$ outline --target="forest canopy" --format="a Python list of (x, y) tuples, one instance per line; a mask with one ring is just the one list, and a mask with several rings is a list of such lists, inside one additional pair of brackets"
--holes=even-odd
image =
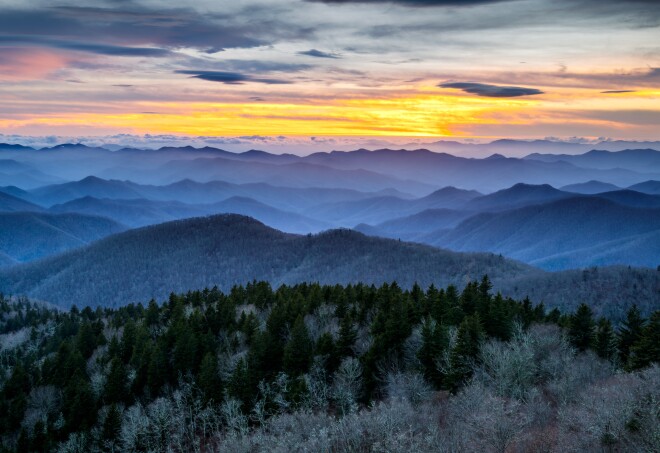
[(168, 301), (109, 308), (58, 310), (23, 299), (0, 298), (0, 430), (3, 451), (290, 451), (297, 448), (312, 451), (534, 451), (599, 451), (604, 447), (627, 451), (652, 451), (660, 433), (657, 408), (660, 397), (660, 310), (645, 318), (634, 305), (619, 325), (598, 317), (583, 303), (572, 314), (491, 293), (492, 282), (486, 277), (459, 290), (456, 286), (402, 289), (395, 283), (380, 286), (300, 284), (273, 289), (268, 283), (255, 281), (223, 293), (216, 288), (171, 295)]

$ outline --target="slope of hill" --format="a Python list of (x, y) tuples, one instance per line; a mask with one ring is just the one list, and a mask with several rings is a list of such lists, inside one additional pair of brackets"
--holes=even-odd
[(622, 205), (631, 207), (650, 208), (660, 208), (660, 195), (651, 195), (627, 189), (625, 190), (620, 190), (592, 195), (595, 197), (609, 200)]
[(621, 188), (613, 184), (605, 183), (600, 181), (592, 180), (587, 182), (567, 185), (560, 188), (561, 191), (583, 194), (595, 194), (612, 191), (620, 190)]
[(530, 154), (524, 159), (548, 162), (568, 162), (581, 167), (599, 169), (615, 169), (620, 168), (645, 173), (660, 168), (660, 151), (648, 148), (649, 149), (628, 149), (615, 152), (602, 150), (592, 150), (585, 153), (576, 155), (560, 154)]
[(351, 227), (358, 224), (378, 224), (393, 219), (415, 214), (428, 209), (460, 209), (468, 202), (480, 196), (479, 192), (459, 189), (452, 187), (446, 187), (421, 198), (410, 200), (392, 196), (377, 197), (354, 201), (321, 204), (305, 211), (308, 216), (331, 222), (335, 222), (342, 226)]
[(124, 181), (106, 180), (93, 176), (88, 176), (82, 180), (39, 188), (30, 192), (32, 199), (41, 204), (49, 206), (66, 202), (88, 196), (99, 198), (126, 199), (137, 199), (142, 198), (141, 194), (131, 188)]
[(331, 224), (313, 219), (296, 213), (284, 211), (277, 209), (255, 200), (245, 197), (232, 197), (224, 201), (203, 207), (207, 210), (207, 214), (230, 213), (243, 215), (251, 217), (271, 227), (284, 232), (305, 234), (310, 233), (314, 233), (331, 228)]
[(375, 191), (392, 188), (419, 195), (430, 193), (436, 186), (414, 180), (405, 180), (396, 176), (380, 174), (372, 170), (358, 169), (345, 170), (322, 165), (303, 162), (276, 164), (252, 161), (248, 162), (222, 158), (199, 158), (192, 160), (177, 160), (169, 162), (158, 169), (157, 173), (161, 181), (176, 181), (183, 177), (202, 182), (220, 180), (235, 183), (266, 183), (274, 185), (300, 188), (304, 187), (343, 188), (364, 191)]
[(452, 283), (461, 285), (486, 273), (496, 282), (540, 271), (526, 265), (487, 253), (464, 254), (435, 249), (431, 247), (385, 239), (371, 238), (350, 230), (334, 230), (314, 236), (300, 236), (282, 233), (247, 217), (232, 215), (223, 215), (173, 222), (132, 230), (104, 239), (84, 248), (38, 262), (11, 268), (0, 273), (0, 291), (11, 294), (24, 294), (64, 306), (75, 302), (78, 306), (123, 304), (155, 298), (162, 300), (172, 291), (179, 292), (216, 285), (226, 291), (234, 284), (263, 279), (275, 284), (314, 281), (332, 284), (337, 283), (362, 282), (378, 284), (395, 280), (407, 288), (416, 281), (425, 287), (432, 283), (443, 286)]
[(63, 181), (61, 179), (45, 173), (41, 171), (29, 164), (12, 159), (0, 159), (0, 186), (19, 186), (25, 189), (30, 189)]
[(479, 159), (459, 157), (450, 154), (433, 152), (425, 149), (419, 149), (410, 151), (386, 149), (372, 151), (362, 149), (354, 151), (323, 153), (316, 153), (304, 158), (305, 161), (345, 170), (366, 169), (404, 179), (414, 179), (422, 182), (444, 186), (451, 185), (464, 188), (470, 188), (485, 192), (500, 190), (509, 186), (513, 183), (540, 184), (547, 183), (557, 187), (593, 179), (625, 186), (650, 178), (644, 174), (660, 174), (660, 166), (647, 166), (638, 171), (622, 168), (589, 168), (558, 159), (535, 159), (530, 157), (523, 159), (504, 157)]
[(652, 180), (647, 181), (643, 182), (628, 187), (629, 190), (633, 190), (639, 192), (655, 195), (660, 195), (660, 181)]
[(476, 211), (500, 211), (537, 204), (545, 203), (570, 197), (575, 195), (558, 190), (547, 184), (539, 185), (533, 185), (518, 183), (511, 187), (497, 192), (473, 199), (465, 205), (465, 209)]
[(0, 254), (10, 259), (1, 260), (8, 264), (12, 262), (26, 262), (82, 246), (99, 239), (125, 230), (124, 226), (106, 218), (88, 216), (77, 214), (52, 214), (20, 212), (16, 213), (0, 213)]
[(39, 206), (29, 202), (23, 199), (10, 194), (0, 190), (0, 212), (9, 212), (30, 211), (34, 211), (36, 212), (44, 210)]
[(389, 220), (373, 226), (365, 224), (358, 225), (355, 229), (368, 235), (416, 241), (421, 237), (439, 230), (448, 229), (455, 227), (462, 221), (471, 216), (473, 212), (445, 209), (430, 209), (408, 216)]
[(551, 306), (555, 306), (562, 310), (573, 309), (580, 303), (587, 303), (598, 314), (610, 318), (613, 322), (621, 321), (627, 310), (635, 303), (646, 314), (660, 309), (660, 272), (654, 269), (634, 268), (627, 266), (612, 266), (608, 267), (596, 267), (580, 270), (572, 270), (525, 276), (505, 282), (496, 289), (519, 299), (528, 296), (533, 300), (537, 300)]
[(100, 199), (87, 196), (64, 203), (55, 205), (50, 208), (51, 212), (61, 213), (69, 212), (106, 217), (133, 228), (189, 217), (194, 217), (208, 214), (207, 210), (177, 202), (166, 202), (141, 199), (131, 199), (127, 200), (117, 199)]
[(133, 228), (182, 219), (224, 213), (232, 213), (250, 216), (274, 228), (291, 233), (305, 233), (316, 232), (330, 228), (330, 224), (314, 220), (292, 212), (283, 211), (246, 197), (239, 197), (235, 196), (213, 204), (187, 204), (175, 201), (158, 201), (142, 199), (132, 199), (128, 200), (100, 199), (89, 197), (80, 198), (63, 204), (55, 205), (50, 208), (50, 212), (73, 212), (106, 217)]
[[(458, 251), (489, 251), (550, 269), (578, 267), (587, 264), (583, 261), (575, 263), (568, 261), (544, 261), (553, 256), (588, 249), (626, 238), (642, 240), (640, 236), (660, 229), (660, 209), (645, 209), (628, 207), (601, 198), (584, 196), (497, 213), (484, 213), (471, 217), (450, 231), (443, 231), (424, 237), (424, 242)], [(654, 267), (658, 265), (658, 255), (653, 253), (653, 247), (644, 247), (637, 244), (636, 249), (641, 253), (637, 256), (624, 255), (633, 261), (624, 261), (621, 251), (607, 255), (602, 255), (593, 264), (625, 264)], [(653, 236), (644, 236), (651, 240)]]

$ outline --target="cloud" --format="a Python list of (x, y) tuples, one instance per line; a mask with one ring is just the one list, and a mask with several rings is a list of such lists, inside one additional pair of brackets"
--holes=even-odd
[(292, 82), (279, 79), (262, 78), (254, 77), (250, 75), (236, 72), (216, 71), (211, 71), (181, 70), (176, 71), (177, 74), (187, 74), (192, 76), (190, 77), (208, 81), (232, 85), (242, 84), (246, 82), (253, 82), (267, 84), (288, 84)]
[[(313, 68), (313, 66), (308, 64), (279, 62), (275, 61), (253, 60), (246, 60), (231, 59), (227, 60), (222, 60), (222, 66), (233, 71), (240, 72), (258, 73), (281, 72), (287, 72), (287, 73), (303, 71)], [(217, 62), (212, 62), (213, 65), (217, 66)]]
[(320, 58), (337, 59), (342, 58), (338, 54), (325, 52), (315, 49), (309, 49), (311, 50), (297, 52), (299, 55), (303, 55), (308, 56)]
[(636, 90), (605, 90), (607, 91), (602, 91), (599, 93), (604, 94), (611, 94), (628, 93), (632, 93), (638, 91)]
[(360, 3), (365, 4), (385, 4), (387, 3), (410, 7), (454, 7), (471, 6), (483, 4), (501, 3), (509, 0), (306, 0), (312, 2), (330, 4), (356, 4)]
[(452, 82), (448, 83), (442, 83), (438, 85), (438, 87), (459, 89), (465, 92), (485, 97), (516, 97), (540, 94), (544, 93), (543, 91), (533, 88), (510, 86), (504, 86), (480, 83), (468, 82)]
[[(5, 47), (0, 46), (0, 80), (10, 80), (14, 81), (29, 80), (36, 80), (45, 78), (54, 72), (66, 66), (68, 62), (66, 58), (58, 53), (42, 49), (28, 49)], [(7, 111), (7, 105), (3, 105), (3, 110)]]
[(6, 46), (15, 47), (19, 46), (49, 48), (77, 51), (102, 55), (111, 56), (148, 57), (160, 57), (167, 56), (172, 53), (168, 50), (159, 48), (139, 47), (122, 46), (84, 42), (68, 41), (35, 36), (4, 36), (0, 35), (0, 46)]
[[(128, 2), (115, 8), (79, 7), (62, 7), (44, 8), (32, 10), (0, 8), (0, 30), (7, 35), (21, 36), (35, 44), (60, 43), (61, 47), (110, 55), (145, 52), (148, 56), (159, 50), (121, 50), (125, 47), (150, 46), (171, 49), (185, 47), (196, 48), (201, 50), (235, 48), (246, 48), (269, 44), (271, 40), (256, 38), (256, 34), (267, 35), (269, 27), (257, 28), (246, 25), (238, 25), (231, 22), (231, 18), (209, 14), (203, 15), (191, 9), (177, 8), (147, 9)], [(89, 38), (100, 44), (86, 44)]]
[(652, 126), (660, 124), (660, 110), (627, 109), (629, 110), (580, 110), (573, 113), (580, 118), (590, 118), (615, 123), (637, 126)]

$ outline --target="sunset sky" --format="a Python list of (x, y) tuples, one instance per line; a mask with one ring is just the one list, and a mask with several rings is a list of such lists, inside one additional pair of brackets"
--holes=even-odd
[(0, 0), (0, 141), (23, 141), (93, 136), (112, 137), (177, 136), (263, 141), (295, 142), (366, 137), (395, 142), (416, 139), (570, 138), (660, 140), (660, 1), (541, 0), (390, 0), (257, 0), (188, 2), (114, 0), (85, 2)]

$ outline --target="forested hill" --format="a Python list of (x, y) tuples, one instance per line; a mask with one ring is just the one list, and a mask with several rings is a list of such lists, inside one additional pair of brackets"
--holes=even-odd
[(315, 281), (325, 284), (343, 284), (359, 282), (378, 285), (394, 281), (408, 289), (416, 282), (425, 288), (432, 283), (438, 286), (459, 285), (485, 274), (491, 276), (495, 289), (513, 297), (522, 298), (529, 294), (548, 305), (571, 309), (582, 302), (589, 303), (598, 314), (604, 313), (616, 320), (634, 301), (647, 313), (659, 304), (660, 272), (651, 269), (601, 268), (597, 272), (581, 271), (550, 273), (490, 253), (458, 253), (417, 244), (367, 236), (350, 230), (332, 230), (316, 235), (303, 236), (283, 233), (248, 217), (233, 215), (222, 215), (172, 222), (133, 230), (109, 237), (84, 248), (29, 264), (13, 267), (0, 272), (0, 293), (25, 295), (62, 306), (116, 306), (153, 298), (162, 302), (172, 292), (183, 292), (216, 285), (223, 290), (228, 290), (235, 284), (244, 284), (255, 279), (267, 281), (273, 285)]
[(237, 215), (220, 215), (172, 222), (133, 230), (110, 237), (84, 248), (27, 265), (15, 267), (0, 273), (0, 290), (6, 294), (23, 294), (66, 307), (74, 303), (79, 306), (115, 306), (153, 298), (163, 300), (172, 292), (181, 292), (216, 285), (225, 291), (235, 284), (243, 284), (254, 279), (267, 281), (274, 285), (307, 281), (317, 281), (327, 284), (359, 282), (379, 284), (394, 280), (404, 287), (411, 287), (415, 281), (427, 288), (432, 282), (437, 285), (460, 284), (486, 274), (497, 282), (541, 272), (529, 266), (496, 255), (483, 253), (456, 253), (427, 246), (387, 239), (368, 237), (352, 230), (332, 230), (316, 235), (298, 236), (274, 230), (251, 218)]

